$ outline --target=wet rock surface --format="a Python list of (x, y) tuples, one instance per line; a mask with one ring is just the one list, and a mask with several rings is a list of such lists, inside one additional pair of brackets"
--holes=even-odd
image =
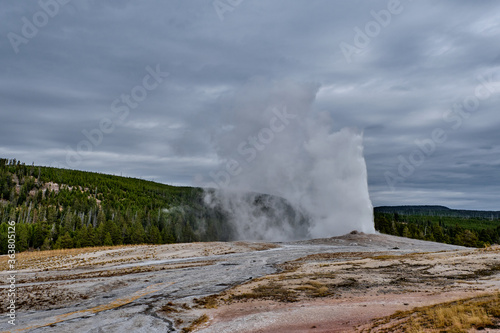
[[(197, 309), (193, 300), (220, 293), (230, 288), (278, 271), (278, 265), (314, 254), (333, 253), (345, 254), (363, 252), (382, 252), (397, 255), (415, 252), (424, 252), (461, 249), (459, 247), (380, 235), (351, 234), (345, 236), (319, 240), (272, 244), (249, 242), (224, 243), (226, 254), (212, 254), (220, 243), (199, 243), (191, 246), (200, 248), (200, 252), (189, 253), (190, 244), (185, 244), (183, 255), (179, 256), (179, 248), (168, 256), (162, 255), (171, 248), (167, 246), (151, 247), (157, 255), (140, 261), (140, 253), (131, 260), (120, 260), (102, 265), (48, 270), (26, 268), (18, 273), (18, 293), (19, 303), (16, 326), (12, 327), (5, 320), (0, 323), (0, 331), (14, 330), (20, 332), (175, 332), (186, 326), (190, 320), (202, 315), (203, 311)], [(189, 314), (183, 321), (167, 311), (169, 302), (185, 308)], [(232, 253), (231, 247), (239, 247)], [(8, 273), (2, 272), (2, 279)], [(2, 287), (2, 294), (7, 290)]]

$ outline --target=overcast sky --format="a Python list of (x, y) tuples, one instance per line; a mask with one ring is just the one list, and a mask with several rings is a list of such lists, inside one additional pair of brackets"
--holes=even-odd
[(261, 82), (263, 86), (292, 83), (314, 87), (310, 105), (313, 113), (330, 113), (335, 130), (351, 126), (363, 131), (370, 195), (374, 205), (441, 204), (454, 208), (500, 210), (500, 3), (496, 1), (428, 1), (234, 0), (117, 1), (75, 0), (3, 1), (0, 14), (0, 156), (33, 163), (137, 177), (175, 185), (194, 185), (219, 167), (216, 151), (222, 143), (212, 139), (224, 124), (222, 117), (239, 117), (244, 123), (247, 110), (231, 113), (234, 94), (245, 94), (245, 87)]

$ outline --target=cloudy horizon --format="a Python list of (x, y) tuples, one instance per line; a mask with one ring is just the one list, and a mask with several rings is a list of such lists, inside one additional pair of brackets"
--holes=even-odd
[[(498, 197), (500, 190), (500, 116), (498, 109), (500, 98), (500, 4), (496, 2), (386, 0), (382, 1), (285, 1), (215, 0), (150, 2), (78, 0), (43, 0), (36, 2), (3, 2), (1, 44), (0, 157), (41, 165), (78, 169), (146, 179), (168, 184), (195, 186), (216, 181), (214, 175), (229, 163), (219, 159), (218, 151), (246, 152), (248, 156), (259, 153), (259, 142), (223, 140), (225, 131), (247, 131), (251, 135), (280, 135), (278, 130), (287, 120), (282, 111), (264, 111), (270, 104), (293, 110), (279, 94), (272, 95), (275, 100), (254, 101), (256, 87), (277, 87), (291, 95), (302, 94), (295, 86), (307, 87), (307, 103), (311, 117), (329, 122), (332, 129), (353, 128), (363, 132), (370, 197), (374, 205), (444, 205), (455, 209), (499, 210)], [(260, 132), (233, 126), (244, 122), (252, 113), (267, 115), (258, 121)]]

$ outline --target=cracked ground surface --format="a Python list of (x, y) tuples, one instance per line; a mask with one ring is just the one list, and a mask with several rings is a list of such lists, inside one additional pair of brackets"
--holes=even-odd
[[(0, 330), (18, 332), (173, 332), (179, 331), (224, 332), (327, 332), (359, 330), (376, 318), (398, 310), (499, 288), (498, 267), (500, 256), (498, 249), (475, 250), (384, 235), (353, 234), (328, 239), (289, 243), (269, 243), (247, 242), (180, 244), (62, 251), (58, 253), (19, 256), (17, 279), (18, 309), (17, 325), (13, 327), (5, 321), (0, 322)], [(2, 279), (6, 279), (7, 272), (1, 271)], [(0, 290), (5, 300), (6, 287)]]

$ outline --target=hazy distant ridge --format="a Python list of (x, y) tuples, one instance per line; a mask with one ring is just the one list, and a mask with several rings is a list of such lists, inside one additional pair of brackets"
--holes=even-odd
[(500, 219), (500, 211), (491, 211), (469, 210), (463, 210), (451, 209), (447, 207), (443, 206), (435, 205), (417, 205), (415, 206), (409, 205), (407, 206), (383, 206), (375, 207), (374, 210), (377, 213), (388, 213), (392, 214), (397, 213), (401, 215), (415, 215), (438, 216), (447, 216), (469, 218), (473, 217), (476, 218), (487, 218)]

